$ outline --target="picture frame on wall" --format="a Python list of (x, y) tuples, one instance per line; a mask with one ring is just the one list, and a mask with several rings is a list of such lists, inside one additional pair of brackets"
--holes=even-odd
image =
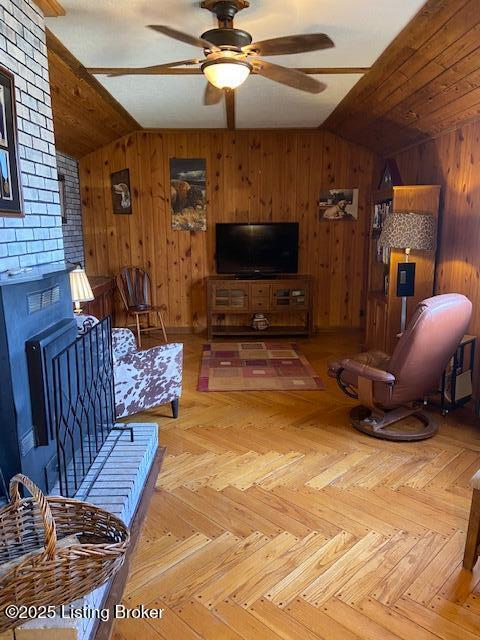
[(394, 186), (402, 186), (403, 184), (397, 164), (394, 159), (387, 159), (382, 173), (380, 179), (378, 187), (378, 191), (385, 190), (390, 190)]
[(110, 174), (111, 183), (112, 201), (113, 214), (132, 214), (132, 204), (130, 182), (129, 169), (127, 168)]
[(318, 204), (319, 218), (323, 221), (337, 221), (358, 220), (358, 212), (359, 188), (336, 188), (334, 189), (321, 189)]
[(14, 77), (9, 71), (0, 66), (0, 216), (23, 217), (23, 207), (20, 183), (17, 142), (17, 126), (15, 106), (15, 98)]
[(172, 222), (172, 229), (182, 231), (204, 232), (207, 228), (206, 173), (206, 158), (170, 158), (170, 198)]
[(61, 218), (62, 224), (67, 224), (68, 220), (67, 218), (66, 199), (65, 179), (65, 175), (61, 174), (58, 174), (59, 197), (61, 214)]

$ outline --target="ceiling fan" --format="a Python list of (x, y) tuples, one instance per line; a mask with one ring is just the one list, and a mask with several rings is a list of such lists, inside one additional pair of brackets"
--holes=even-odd
[(198, 65), (208, 81), (203, 101), (207, 105), (217, 104), (222, 98), (225, 90), (231, 91), (239, 87), (252, 72), (277, 82), (299, 90), (316, 94), (325, 90), (325, 84), (299, 70), (285, 67), (263, 60), (259, 57), (301, 53), (331, 48), (335, 45), (328, 35), (322, 33), (284, 36), (252, 43), (252, 37), (248, 32), (233, 27), (233, 20), (238, 11), (247, 8), (250, 3), (246, 0), (204, 0), (200, 6), (216, 14), (219, 28), (208, 30), (198, 38), (163, 25), (149, 25), (150, 29), (180, 41), (203, 49), (205, 57), (186, 60), (141, 68), (103, 69), (90, 69), (94, 73), (108, 73), (109, 77), (134, 74), (145, 75), (157, 75), (175, 67)]

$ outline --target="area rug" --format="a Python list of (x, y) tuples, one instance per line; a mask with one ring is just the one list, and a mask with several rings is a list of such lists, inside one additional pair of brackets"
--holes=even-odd
[(266, 342), (224, 342), (204, 344), (198, 387), (198, 391), (249, 391), (284, 390), (320, 390), (324, 388), (324, 384), (299, 349), (298, 345), (294, 343)]

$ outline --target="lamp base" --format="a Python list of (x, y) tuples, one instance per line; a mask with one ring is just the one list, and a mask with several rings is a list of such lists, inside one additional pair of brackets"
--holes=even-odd
[(404, 332), (406, 328), (407, 306), (407, 300), (406, 296), (402, 296), (401, 313), (401, 319), (400, 332), (402, 333)]

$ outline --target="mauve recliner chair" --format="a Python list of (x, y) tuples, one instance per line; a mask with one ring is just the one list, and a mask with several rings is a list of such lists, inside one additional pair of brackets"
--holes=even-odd
[[(361, 406), (353, 409), (350, 414), (353, 426), (357, 429), (375, 437), (393, 440), (418, 440), (430, 437), (437, 431), (437, 426), (429, 414), (415, 406), (413, 402), (423, 400), (424, 396), (437, 388), (443, 372), (466, 332), (470, 321), (472, 310), (471, 302), (461, 294), (447, 294), (435, 296), (420, 302), (406, 330), (401, 336), (392, 356), (375, 350), (329, 363), (329, 376), (336, 378), (341, 389), (349, 396), (360, 400)], [(415, 416), (420, 422), (420, 429), (401, 430), (392, 426), (408, 416)]]

